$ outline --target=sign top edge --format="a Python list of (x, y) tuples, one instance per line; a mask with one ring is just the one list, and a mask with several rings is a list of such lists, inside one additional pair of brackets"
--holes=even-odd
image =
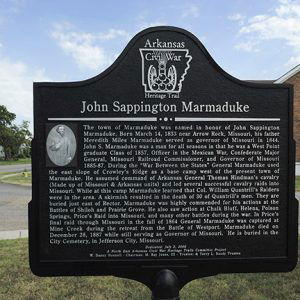
[(165, 31), (176, 32), (184, 35), (191, 39), (199, 49), (204, 55), (211, 65), (215, 68), (216, 72), (220, 73), (225, 77), (237, 84), (249, 87), (257, 88), (286, 89), (292, 89), (292, 84), (280, 83), (275, 84), (273, 83), (258, 83), (240, 79), (233, 76), (224, 70), (213, 58), (203, 44), (194, 34), (189, 31), (185, 29), (173, 26), (153, 26), (155, 27), (150, 27), (143, 30), (134, 35), (113, 63), (103, 71), (96, 75), (90, 78), (82, 80), (65, 82), (49, 82), (45, 81), (37, 82), (33, 82), (33, 88), (46, 87), (78, 87), (88, 85), (98, 81), (107, 76), (116, 68), (118, 67), (121, 62), (126, 56), (137, 41), (145, 35), (155, 32), (161, 32)]

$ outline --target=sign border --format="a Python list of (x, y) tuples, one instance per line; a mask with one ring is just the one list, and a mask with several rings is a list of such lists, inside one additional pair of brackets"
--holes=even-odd
[(39, 209), (39, 181), (38, 166), (40, 159), (38, 151), (38, 141), (35, 137), (32, 142), (32, 201), (28, 204), (29, 224), (29, 254), (30, 268), (35, 275), (42, 276), (97, 275), (112, 275), (136, 280), (146, 284), (150, 289), (153, 284), (152, 279), (161, 269), (168, 269), (174, 272), (178, 277), (181, 287), (190, 281), (197, 278), (223, 273), (281, 272), (291, 271), (297, 265), (298, 245), (298, 202), (295, 197), (295, 142), (293, 138), (293, 86), (288, 84), (265, 84), (242, 81), (225, 72), (213, 59), (198, 39), (188, 31), (176, 27), (160, 26), (146, 29), (138, 34), (131, 40), (118, 58), (110, 67), (100, 74), (90, 79), (76, 82), (48, 82), (34, 83), (34, 131), (38, 132), (42, 124), (37, 115), (40, 107), (40, 89), (44, 87), (53, 87), (58, 88), (86, 86), (107, 76), (117, 67), (138, 40), (145, 35), (158, 31), (168, 31), (180, 33), (193, 40), (215, 69), (224, 76), (237, 84), (258, 89), (287, 89), (289, 101), (288, 108), (288, 129), (289, 133), (288, 140), (288, 196), (287, 211), (288, 215), (287, 224), (287, 256), (270, 258), (246, 258), (194, 259), (170, 259), (166, 260), (160, 259), (125, 261), (89, 261), (81, 262), (75, 261), (47, 262), (39, 260), (39, 247), (40, 243), (39, 230), (39, 222), (40, 218)]

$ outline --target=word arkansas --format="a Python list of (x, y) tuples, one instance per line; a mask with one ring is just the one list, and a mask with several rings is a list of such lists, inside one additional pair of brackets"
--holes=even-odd
[(144, 46), (146, 48), (184, 48), (185, 46), (185, 42), (167, 41), (160, 41), (158, 38), (154, 41), (150, 41), (148, 38)]

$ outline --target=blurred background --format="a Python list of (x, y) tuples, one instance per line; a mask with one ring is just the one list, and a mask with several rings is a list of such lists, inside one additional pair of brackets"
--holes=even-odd
[[(141, 284), (128, 280), (105, 277), (38, 278), (31, 274), (28, 264), (27, 238), (28, 234), (27, 205), (31, 198), (31, 148), (30, 143), (33, 136), (33, 82), (44, 81), (75, 81), (87, 79), (100, 73), (113, 63), (132, 37), (140, 31), (148, 27), (164, 25), (181, 27), (189, 31), (199, 38), (214, 59), (227, 72), (238, 79), (277, 83), (292, 83), (295, 88), (294, 128), (296, 139), (300, 141), (300, 131), (297, 127), (300, 121), (300, 7), (300, 0), (232, 0), (228, 1), (206, 0), (168, 1), (164, 0), (102, 1), (74, 1), (0, 0), (0, 298), (21, 299), (91, 299), (146, 299), (150, 297), (149, 291)], [(300, 299), (300, 271), (298, 267), (293, 273), (277, 274), (221, 275), (191, 282), (183, 290), (181, 299)], [(300, 191), (300, 164), (296, 169), (296, 192)], [(300, 148), (296, 159), (300, 161)]]

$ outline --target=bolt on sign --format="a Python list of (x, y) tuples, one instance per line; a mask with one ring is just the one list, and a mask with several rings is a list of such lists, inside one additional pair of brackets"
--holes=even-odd
[(185, 30), (172, 27), (153, 27), (145, 30), (135, 36), (112, 66), (96, 77), (84, 81), (59, 83), (41, 82), (34, 84), (33, 192), (33, 198), (29, 205), (30, 253), (30, 267), (35, 274), (43, 276), (70, 275), (112, 275), (139, 280), (154, 290), (158, 274), (167, 270), (177, 279), (179, 288), (192, 279), (218, 273), (288, 271), (293, 269), (297, 260), (297, 202), (294, 196), (294, 143), (292, 134), (293, 88), (286, 84), (261, 84), (237, 80), (220, 68), (197, 38)]

